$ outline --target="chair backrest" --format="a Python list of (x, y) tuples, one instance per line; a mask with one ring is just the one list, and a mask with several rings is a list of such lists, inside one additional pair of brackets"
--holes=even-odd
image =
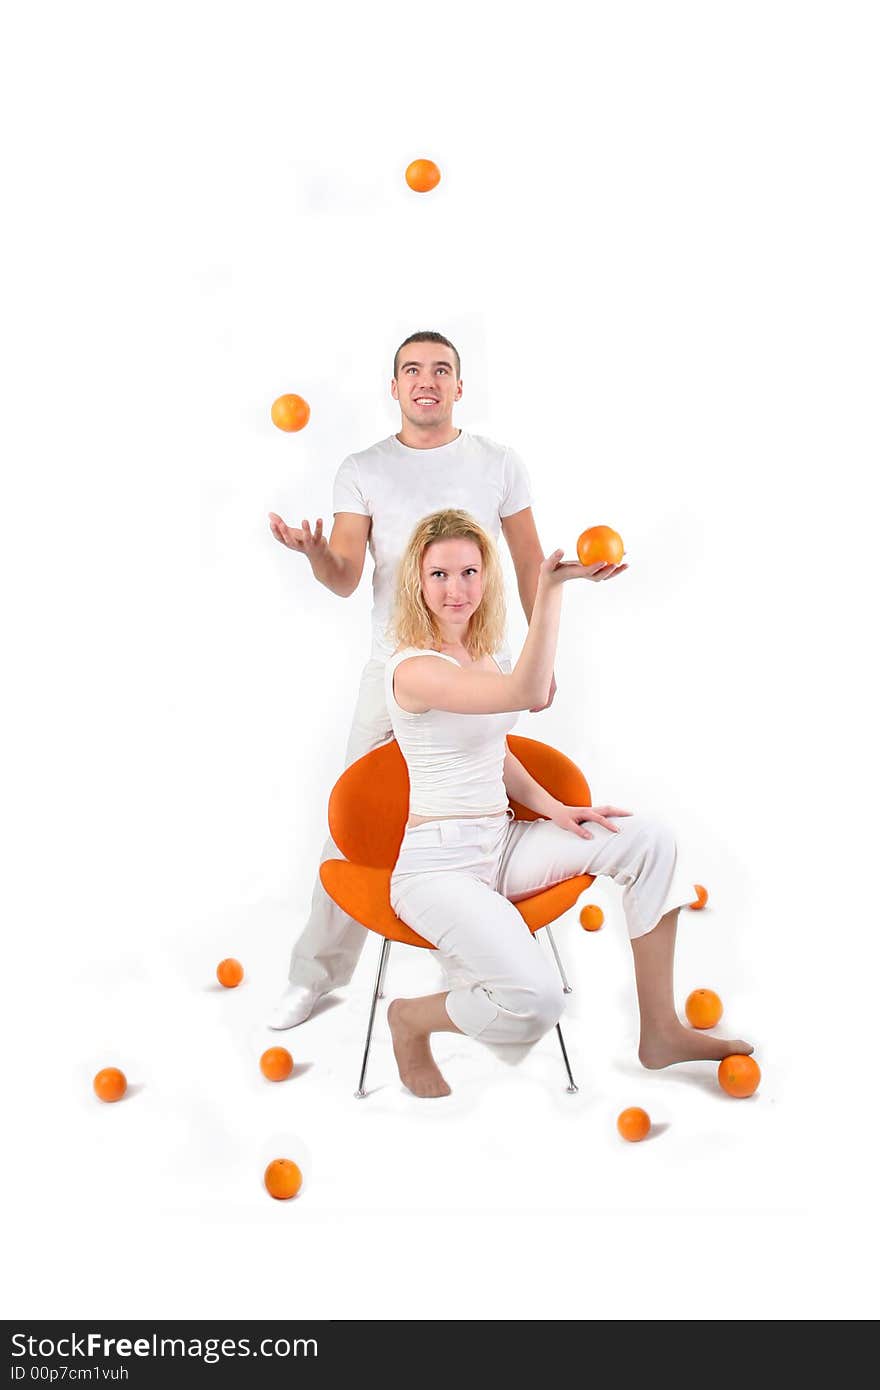
[[(407, 768), (396, 741), (392, 740), (352, 764), (341, 776), (331, 792), (328, 815), (331, 836), (344, 857), (351, 862), (373, 868), (391, 868), (396, 862), (408, 815), (409, 787)], [(571, 760), (550, 746), (529, 738), (512, 735), (507, 738), (510, 749), (537, 781), (556, 798), (569, 805), (591, 805), (590, 790), (584, 776)], [(539, 818), (537, 813), (511, 801), (516, 819), (531, 820)]]

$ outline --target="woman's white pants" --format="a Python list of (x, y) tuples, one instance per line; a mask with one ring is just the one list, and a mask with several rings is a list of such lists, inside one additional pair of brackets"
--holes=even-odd
[(464, 1033), (488, 1043), (532, 1043), (541, 1037), (559, 1021), (565, 1001), (558, 975), (512, 903), (578, 874), (607, 875), (623, 887), (623, 908), (631, 938), (648, 933), (667, 911), (694, 901), (694, 886), (679, 867), (674, 837), (664, 825), (640, 814), (618, 818), (616, 833), (590, 821), (591, 840), (546, 821), (516, 822), (503, 813), (490, 817), (431, 821), (406, 830), (391, 881), (391, 905), (400, 918), (439, 950), (449, 979), (455, 982), (445, 1001), (450, 1020)]

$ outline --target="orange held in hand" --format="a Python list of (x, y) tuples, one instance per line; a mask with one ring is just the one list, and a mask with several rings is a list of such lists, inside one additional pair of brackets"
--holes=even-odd
[(718, 994), (709, 989), (697, 989), (688, 995), (685, 1005), (685, 1011), (688, 1021), (693, 1028), (702, 1029), (714, 1027), (719, 1021), (723, 1012), (723, 1004)]
[(440, 181), (441, 176), (439, 168), (433, 161), (426, 159), (416, 159), (409, 164), (405, 173), (406, 181), (410, 188), (418, 192), (427, 192), (435, 188)]
[(293, 1060), (291, 1054), (284, 1047), (273, 1047), (266, 1050), (260, 1058), (260, 1067), (264, 1077), (274, 1082), (286, 1080), (291, 1074), (293, 1069)]
[(617, 1127), (621, 1137), (630, 1142), (638, 1142), (644, 1139), (650, 1130), (651, 1124), (650, 1118), (646, 1111), (639, 1107), (630, 1107), (621, 1112), (617, 1120)]
[(579, 918), (580, 924), (584, 930), (592, 932), (600, 929), (604, 922), (604, 914), (601, 908), (595, 904), (588, 904), (581, 910)]
[(688, 905), (691, 910), (700, 910), (705, 907), (708, 898), (708, 894), (706, 888), (698, 884), (694, 885), (696, 896), (695, 900)]
[(298, 1166), (290, 1160), (285, 1158), (274, 1159), (267, 1167), (264, 1176), (264, 1183), (270, 1195), (279, 1200), (286, 1200), (296, 1196), (302, 1185), (302, 1173)]
[(750, 1055), (733, 1054), (720, 1061), (718, 1069), (718, 1081), (722, 1088), (730, 1095), (736, 1098), (746, 1098), (752, 1095), (760, 1084), (761, 1076), (760, 1068)]
[(586, 529), (579, 537), (577, 543), (577, 553), (580, 564), (586, 567), (601, 563), (615, 565), (621, 562), (624, 552), (623, 540), (618, 533), (608, 526), (600, 525)]
[(300, 430), (308, 423), (310, 416), (310, 408), (307, 402), (300, 396), (296, 394), (284, 394), (276, 399), (271, 408), (271, 417), (274, 424), (284, 432), (295, 432)]
[(218, 981), (226, 988), (234, 988), (240, 984), (244, 974), (243, 968), (239, 961), (233, 958), (226, 958), (217, 965), (216, 973)]
[(97, 1096), (104, 1102), (117, 1102), (122, 1098), (127, 1089), (127, 1080), (122, 1071), (114, 1067), (109, 1067), (99, 1071), (93, 1079), (93, 1087)]

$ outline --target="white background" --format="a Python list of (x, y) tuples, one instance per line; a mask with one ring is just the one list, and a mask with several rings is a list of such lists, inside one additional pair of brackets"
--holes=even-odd
[[(875, 700), (870, 684), (878, 356), (877, 9), (858, 3), (344, 4), (19, 4), (4, 23), (3, 423), (7, 865), (3, 881), (8, 1317), (872, 1318), (878, 909), (871, 888)], [(587, 524), (610, 523), (624, 535), (631, 568), (619, 581), (566, 594), (555, 707), (518, 728), (564, 749), (584, 768), (595, 796), (668, 818), (711, 897), (705, 913), (682, 913), (675, 992), (713, 986), (727, 1005), (720, 1030), (753, 1040), (764, 1081), (753, 1101), (729, 1101), (706, 1063), (655, 1074), (640, 1070), (630, 954), (616, 890), (596, 884), (607, 926), (589, 937), (570, 911), (555, 930), (574, 985), (565, 1024), (580, 1094), (568, 1097), (552, 1035), (516, 1070), (464, 1038), (441, 1037), (436, 1050), (455, 1092), (447, 1102), (418, 1102), (399, 1088), (381, 1016), (365, 1101), (352, 1098), (377, 949), (372, 938), (349, 990), (298, 1032), (265, 1030), (305, 913), (368, 638), (369, 580), (346, 602), (315, 585), (304, 562), (271, 539), (265, 515), (327, 517), (338, 462), (400, 427), (389, 389), (393, 351), (410, 331), (444, 331), (462, 351), (464, 390), (455, 423), (513, 445), (529, 465), (542, 543), (568, 549)], [(295, 1203), (268, 1199), (261, 1172), (279, 1154), (300, 1162), (307, 1179)], [(270, 402), (285, 390), (306, 396), (313, 418), (298, 436), (271, 426)], [(390, 992), (434, 987), (433, 962), (399, 949)], [(271, 1087), (257, 1072), (259, 1052), (283, 1041), (299, 1064), (291, 1082)], [(99, 1105), (90, 1078), (104, 1064), (123, 1067), (131, 1087), (122, 1105)], [(652, 1140), (625, 1146), (613, 1121), (631, 1103), (651, 1111)], [(402, 172), (418, 156), (436, 159), (444, 178), (432, 195), (412, 194)], [(212, 972), (226, 954), (244, 961), (245, 984), (222, 992)]]

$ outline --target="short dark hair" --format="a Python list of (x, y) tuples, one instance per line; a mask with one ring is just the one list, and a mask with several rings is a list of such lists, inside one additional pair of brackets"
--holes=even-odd
[(456, 379), (461, 377), (461, 363), (458, 351), (448, 338), (437, 332), (431, 331), (422, 331), (410, 335), (400, 346), (395, 354), (393, 373), (395, 379), (397, 378), (400, 355), (404, 347), (411, 343), (430, 342), (444, 345), (452, 351), (455, 361)]

